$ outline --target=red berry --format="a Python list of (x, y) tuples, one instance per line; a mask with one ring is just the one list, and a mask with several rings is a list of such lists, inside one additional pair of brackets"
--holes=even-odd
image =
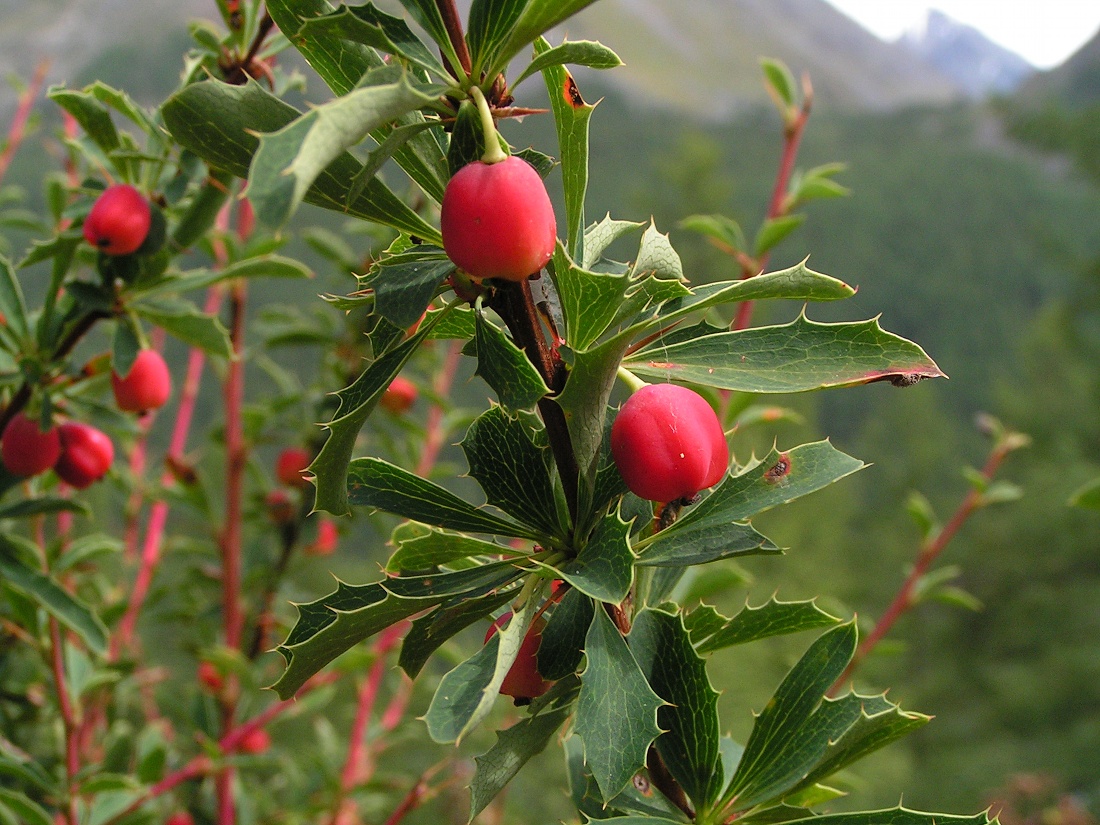
[(190, 814), (184, 811), (177, 811), (169, 816), (169, 818), (165, 821), (165, 825), (194, 825), (194, 820)]
[(211, 692), (216, 693), (221, 691), (225, 682), (222, 674), (215, 664), (209, 661), (203, 661), (199, 662), (197, 673), (198, 682)]
[(379, 403), (383, 408), (396, 415), (402, 414), (410, 409), (418, 397), (418, 390), (415, 384), (406, 378), (397, 376), (383, 393)]
[(311, 452), (301, 447), (288, 447), (281, 451), (277, 459), (275, 471), (278, 481), (286, 486), (304, 488), (309, 486), (308, 480), (302, 475), (312, 460)]
[(510, 156), (503, 161), (491, 164), (476, 161), (461, 168), (448, 183), (441, 206), (441, 227), (445, 251), (455, 264), (475, 279), (498, 278), (515, 282), (522, 282), (545, 266), (552, 256), (556, 241), (556, 223), (553, 207), (541, 178), (531, 165), (516, 156)]
[(148, 200), (135, 188), (126, 184), (118, 184), (107, 188), (94, 203), (83, 224), (83, 235), (88, 242), (110, 255), (124, 255), (133, 253), (142, 245), (149, 231), (151, 223), (151, 209)]
[(726, 472), (729, 461), (729, 450), (722, 427), (713, 409), (702, 396), (689, 389), (674, 384), (657, 384), (644, 387), (629, 398), (619, 412), (611, 430), (611, 447), (613, 458), (628, 488), (642, 499), (665, 502), (692, 497), (701, 490), (718, 483)]
[(270, 747), (271, 739), (267, 731), (261, 728), (257, 728), (248, 732), (240, 741), (238, 747), (241, 752), (251, 754), (256, 754), (264, 752)]
[(7, 425), (0, 440), (0, 455), (6, 468), (15, 475), (29, 477), (44, 472), (54, 465), (61, 454), (61, 440), (57, 428), (51, 428), (44, 432), (40, 430), (37, 422), (19, 412)]
[(313, 543), (307, 546), (305, 550), (309, 555), (327, 556), (335, 552), (339, 541), (339, 530), (334, 520), (327, 518), (322, 518), (318, 525), (317, 535)]
[(61, 446), (61, 454), (54, 467), (56, 473), (62, 480), (79, 489), (86, 488), (106, 474), (113, 460), (114, 454), (113, 443), (105, 433), (89, 425), (78, 422), (67, 422), (59, 427)]
[(129, 372), (125, 377), (121, 377), (116, 373), (112, 373), (112, 387), (117, 405), (120, 410), (140, 413), (163, 406), (169, 398), (171, 391), (171, 377), (167, 366), (163, 358), (156, 350), (146, 349), (139, 352)]
[[(499, 693), (519, 699), (531, 699), (542, 695), (549, 689), (552, 683), (543, 679), (537, 669), (537, 652), (541, 642), (541, 635), (546, 623), (540, 615), (533, 622), (521, 644), (516, 658), (501, 686)], [(511, 619), (511, 613), (505, 613), (490, 626), (485, 637), (486, 642)]]

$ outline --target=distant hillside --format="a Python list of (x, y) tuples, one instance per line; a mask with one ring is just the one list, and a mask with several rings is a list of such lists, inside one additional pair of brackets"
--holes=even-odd
[(601, 39), (616, 50), (628, 65), (609, 73), (609, 80), (635, 95), (655, 96), (669, 106), (688, 110), (707, 119), (720, 119), (764, 99), (758, 62), (761, 56), (777, 57), (787, 62), (796, 72), (809, 71), (819, 100), (834, 108), (881, 110), (918, 103), (944, 104), (959, 95), (953, 83), (902, 46), (885, 43), (822, 0), (694, 0), (688, 5), (679, 0), (601, 0), (563, 27), (572, 39)]
[(955, 82), (968, 96), (977, 99), (993, 94), (1009, 94), (1036, 70), (1022, 57), (994, 43), (973, 27), (960, 23), (937, 10), (930, 10), (922, 26), (906, 33), (899, 42)]
[(1021, 89), (1021, 100), (1029, 102), (1054, 99), (1071, 106), (1084, 106), (1100, 103), (1100, 30), (1095, 36), (1059, 67), (1037, 75)]

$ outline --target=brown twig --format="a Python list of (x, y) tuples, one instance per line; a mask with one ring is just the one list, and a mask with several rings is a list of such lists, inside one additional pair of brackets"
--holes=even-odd
[(451, 44), (460, 63), (461, 69), (469, 76), (472, 72), (472, 63), (463, 32), (460, 16), (454, 0), (437, 0), (436, 4), (441, 14)]

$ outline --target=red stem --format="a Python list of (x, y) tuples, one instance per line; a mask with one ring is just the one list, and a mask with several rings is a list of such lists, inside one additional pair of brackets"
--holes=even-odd
[(19, 97), (17, 108), (9, 127), (6, 144), (0, 155), (0, 181), (5, 176), (14, 155), (24, 139), (26, 132), (26, 126), (36, 98), (46, 76), (49, 66), (49, 60), (42, 60), (37, 65), (34, 75), (27, 87)]
[(65, 675), (63, 637), (58, 621), (51, 617), (49, 621), (49, 629), (51, 641), (51, 666), (63, 725), (66, 754), (66, 771), (68, 786), (69, 822), (73, 825), (77, 825), (78, 821), (75, 790), (76, 778), (80, 770), (80, 760), (78, 740), (78, 726)]
[[(890, 604), (873, 629), (861, 643), (851, 661), (829, 691), (829, 696), (835, 696), (842, 688), (856, 668), (862, 663), (893, 627), (899, 618), (914, 606), (913, 594), (918, 583), (950, 543), (963, 525), (979, 507), (981, 502), (981, 491), (971, 487), (947, 523), (935, 535), (930, 537), (922, 544), (915, 563)], [(987, 483), (991, 481), (1008, 453), (1012, 450), (1012, 445), (998, 444), (990, 454), (980, 474)]]
[[(126, 521), (124, 537), (125, 559), (130, 562), (136, 557), (139, 540), (141, 510), (144, 498), (144, 477), (148, 453), (148, 436), (156, 417), (155, 411), (149, 411), (139, 419), (139, 435), (130, 454), (130, 472), (134, 482), (134, 487), (128, 500), (126, 510)], [(165, 335), (163, 328), (155, 328), (152, 334), (153, 349), (159, 352), (163, 350)]]
[(464, 72), (469, 76), (472, 71), (472, 65), (462, 28), (460, 16), (453, 0), (437, 0), (436, 4), (441, 14), (450, 40)]
[(234, 357), (229, 364), (224, 391), (226, 459), (226, 487), (225, 522), (222, 538), (224, 633), (227, 647), (239, 648), (243, 625), (243, 617), (240, 600), (241, 577), (243, 476), (247, 457), (244, 439), (242, 414), (244, 390), (244, 327), (246, 283), (239, 280), (232, 284), (230, 298), (230, 335)]
[[(802, 107), (797, 116), (785, 125), (783, 148), (772, 194), (766, 215), (768, 220), (783, 216), (789, 211), (789, 206), (785, 203), (786, 195), (795, 166), (802, 137), (810, 115), (812, 100), (812, 94), (806, 93)], [(751, 278), (763, 271), (770, 256), (767, 252), (758, 258), (742, 260), (742, 279)], [(737, 330), (744, 330), (750, 325), (753, 308), (753, 301), (745, 301), (739, 305), (732, 329)]]

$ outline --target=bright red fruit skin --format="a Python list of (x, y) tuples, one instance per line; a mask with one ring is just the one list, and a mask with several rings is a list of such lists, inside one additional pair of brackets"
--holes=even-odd
[(117, 406), (120, 410), (140, 413), (161, 407), (166, 403), (171, 393), (171, 377), (167, 366), (163, 358), (156, 350), (146, 349), (138, 353), (129, 373), (124, 378), (112, 372), (112, 387)]
[(310, 555), (323, 556), (331, 555), (337, 548), (339, 541), (339, 530), (335, 522), (330, 519), (324, 518), (319, 522), (315, 541), (305, 548), (305, 552)]
[(61, 441), (57, 428), (51, 428), (44, 433), (40, 430), (37, 422), (19, 412), (7, 425), (0, 440), (0, 455), (6, 468), (15, 475), (27, 477), (37, 475), (47, 470), (55, 464), (61, 453)]
[(197, 671), (198, 682), (211, 692), (218, 693), (224, 686), (224, 678), (217, 666), (211, 662), (203, 660), (199, 663)]
[(141, 246), (149, 232), (151, 221), (151, 210), (148, 200), (135, 188), (126, 184), (117, 184), (106, 189), (94, 203), (83, 224), (83, 235), (89, 243), (110, 255), (125, 255), (133, 253)]
[(396, 415), (400, 415), (408, 411), (415, 402), (418, 396), (418, 390), (415, 384), (406, 378), (397, 376), (383, 393), (378, 403), (386, 410)]
[(522, 282), (545, 266), (552, 256), (556, 241), (556, 223), (553, 207), (541, 178), (531, 165), (516, 156), (510, 156), (503, 161), (492, 164), (476, 161), (461, 168), (448, 183), (441, 206), (441, 227), (445, 251), (455, 264), (475, 279), (498, 278), (515, 282)]
[(309, 483), (302, 474), (312, 461), (312, 457), (309, 451), (301, 447), (288, 447), (281, 451), (276, 462), (276, 476), (279, 482), (287, 486), (302, 488), (308, 487)]
[(164, 824), (166, 825), (194, 825), (194, 820), (189, 813), (181, 811), (171, 814)]
[(269, 733), (260, 727), (249, 732), (239, 743), (239, 750), (244, 753), (253, 754), (261, 753), (267, 750), (272, 742)]
[[(522, 642), (516, 658), (500, 688), (499, 693), (519, 699), (530, 699), (543, 695), (550, 688), (552, 683), (542, 678), (537, 669), (537, 652), (541, 642), (541, 635), (546, 623), (540, 615), (532, 624)], [(485, 637), (486, 642), (511, 619), (511, 613), (505, 613), (490, 626)]]
[(720, 423), (714, 411), (702, 396), (689, 389), (674, 384), (656, 384), (643, 387), (629, 398), (619, 412), (612, 426), (611, 447), (613, 458), (629, 489), (643, 499), (664, 502), (690, 497), (720, 481), (726, 473), (729, 461), (729, 449)]
[(61, 454), (54, 467), (56, 473), (64, 481), (75, 488), (83, 489), (102, 478), (109, 469), (114, 457), (113, 443), (105, 433), (89, 425), (78, 422), (67, 422), (59, 427), (61, 446)]

